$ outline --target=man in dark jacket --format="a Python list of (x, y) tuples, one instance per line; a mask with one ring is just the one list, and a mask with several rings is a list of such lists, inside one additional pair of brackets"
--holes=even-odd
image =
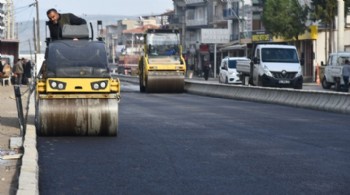
[(347, 92), (349, 91), (349, 85), (350, 69), (350, 62), (347, 58), (345, 61), (345, 65), (344, 63), (342, 71), (344, 83), (344, 91)]
[(64, 24), (77, 25), (86, 24), (86, 22), (85, 20), (70, 13), (62, 14), (58, 13), (56, 9), (52, 8), (47, 11), (47, 16), (49, 19), (48, 26), (50, 30), (50, 35), (52, 39), (61, 39), (62, 37), (62, 28)]

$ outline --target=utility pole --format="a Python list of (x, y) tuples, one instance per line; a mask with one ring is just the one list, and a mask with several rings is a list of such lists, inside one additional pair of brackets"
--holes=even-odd
[(344, 14), (345, 8), (344, 4), (344, 0), (338, 0), (338, 20), (337, 43), (337, 51), (344, 51), (344, 28), (345, 24), (344, 21), (345, 17)]
[(186, 9), (185, 5), (183, 8), (182, 6), (182, 13), (183, 13), (181, 17), (180, 15), (181, 19), (179, 17), (180, 22), (181, 20), (181, 26), (182, 24), (181, 28), (182, 32), (181, 34), (182, 48), (183, 50), (186, 49), (185, 39), (186, 37), (186, 21), (185, 12), (186, 14), (185, 7)]
[(41, 53), (40, 48), (40, 32), (39, 17), (39, 4), (38, 0), (35, 0), (36, 4), (36, 19), (37, 35), (37, 54), (40, 54)]
[(33, 46), (34, 44), (34, 49), (35, 63), (37, 63), (37, 50), (38, 52), (37, 47), (36, 32), (35, 28), (36, 24), (35, 26), (35, 21), (36, 23), (35, 18), (33, 18), (33, 44), (34, 42)]
[(28, 39), (29, 46), (30, 56), (30, 60), (33, 62), (32, 54), (31, 43), (30, 39)]

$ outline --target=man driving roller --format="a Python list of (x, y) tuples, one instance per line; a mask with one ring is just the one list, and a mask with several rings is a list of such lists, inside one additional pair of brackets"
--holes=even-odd
[(52, 8), (47, 11), (47, 16), (49, 19), (48, 24), (50, 31), (50, 35), (53, 40), (60, 39), (62, 38), (62, 29), (64, 24), (75, 25), (79, 25), (86, 24), (86, 22), (85, 20), (70, 13), (60, 14), (56, 9)]

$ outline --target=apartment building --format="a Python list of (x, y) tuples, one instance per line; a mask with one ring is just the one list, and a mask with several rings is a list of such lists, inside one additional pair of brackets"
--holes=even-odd
[[(246, 4), (244, 0), (237, 1), (227, 0), (174, 0), (174, 15), (170, 19), (170, 26), (180, 29), (182, 33), (182, 44), (189, 66), (194, 65), (195, 72), (201, 73), (203, 60), (209, 58), (212, 65), (218, 64), (223, 56), (231, 55), (240, 56), (246, 55), (246, 47), (241, 43), (249, 42), (254, 27), (260, 30), (262, 27), (260, 19), (256, 21), (253, 17), (253, 9), (250, 0)], [(227, 43), (220, 42), (219, 44), (213, 43), (206, 43), (201, 39), (207, 35), (205, 35), (203, 29), (220, 29), (227, 32)], [(217, 53), (213, 53), (217, 45), (218, 48)], [(258, 16), (260, 16), (259, 8), (254, 13), (258, 13)], [(218, 34), (213, 34), (213, 36), (223, 36)], [(220, 57), (214, 56), (219, 55)]]
[(0, 0), (0, 39), (4, 39), (5, 37), (5, 21), (4, 23), (5, 19), (5, 7), (6, 1), (4, 0)]
[[(278, 42), (288, 42), (297, 46), (300, 56), (304, 59), (305, 63), (303, 67), (304, 77), (307, 81), (315, 78), (315, 54), (317, 35), (317, 28), (310, 24), (310, 28), (297, 40), (286, 40), (270, 36), (266, 31), (262, 22), (263, 4), (263, 0), (173, 0), (174, 4), (174, 15), (170, 21), (172, 27), (176, 27), (182, 31), (182, 43), (189, 65), (194, 64), (196, 72), (201, 72), (202, 61), (208, 55), (212, 64), (219, 64), (220, 60), (226, 56), (249, 56), (251, 48), (253, 42), (269, 41)], [(212, 44), (203, 43), (203, 29), (226, 29), (229, 36), (226, 43)], [(217, 48), (215, 55), (214, 53), (214, 44)], [(310, 3), (304, 0), (300, 3)], [(218, 73), (218, 66), (216, 66), (217, 71)]]
[(173, 11), (168, 11), (164, 13), (157, 15), (153, 15), (139, 16), (138, 18), (130, 19), (126, 19), (120, 20), (115, 24), (110, 25), (106, 26), (105, 33), (105, 40), (106, 42), (109, 61), (113, 63), (117, 63), (119, 56), (126, 55), (139, 55), (142, 49), (143, 45), (143, 34), (146, 29), (151, 28), (169, 27), (169, 16), (173, 16)]
[(11, 0), (0, 0), (0, 38), (3, 39), (12, 40), (16, 40), (17, 38), (15, 37), (14, 28), (14, 10), (13, 1)]
[(125, 49), (125, 43), (126, 41), (124, 36), (123, 38), (123, 32), (124, 30), (128, 30), (136, 28), (140, 26), (140, 24), (139, 20), (133, 19), (124, 19), (123, 20), (119, 20), (116, 24), (108, 25), (106, 27), (106, 31), (105, 38), (107, 49), (108, 57), (110, 62), (116, 63), (117, 54), (121, 53), (122, 50)]

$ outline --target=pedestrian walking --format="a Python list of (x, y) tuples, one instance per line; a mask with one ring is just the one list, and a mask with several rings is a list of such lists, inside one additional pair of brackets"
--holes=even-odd
[(3, 70), (3, 64), (1, 60), (0, 62), (0, 76), (2, 74)]
[(348, 92), (349, 90), (349, 85), (350, 69), (350, 63), (348, 59), (347, 60), (346, 58), (345, 63), (343, 66), (343, 70), (342, 68), (343, 72), (344, 88), (345, 92)]
[(20, 85), (22, 84), (23, 72), (24, 74), (23, 64), (24, 58), (20, 59), (18, 59), (18, 60), (14, 67), (15, 83), (15, 84)]
[(23, 80), (23, 84), (29, 84), (30, 82), (30, 80), (32, 76), (32, 69), (33, 65), (31, 60), (27, 60), (24, 64), (24, 71)]

